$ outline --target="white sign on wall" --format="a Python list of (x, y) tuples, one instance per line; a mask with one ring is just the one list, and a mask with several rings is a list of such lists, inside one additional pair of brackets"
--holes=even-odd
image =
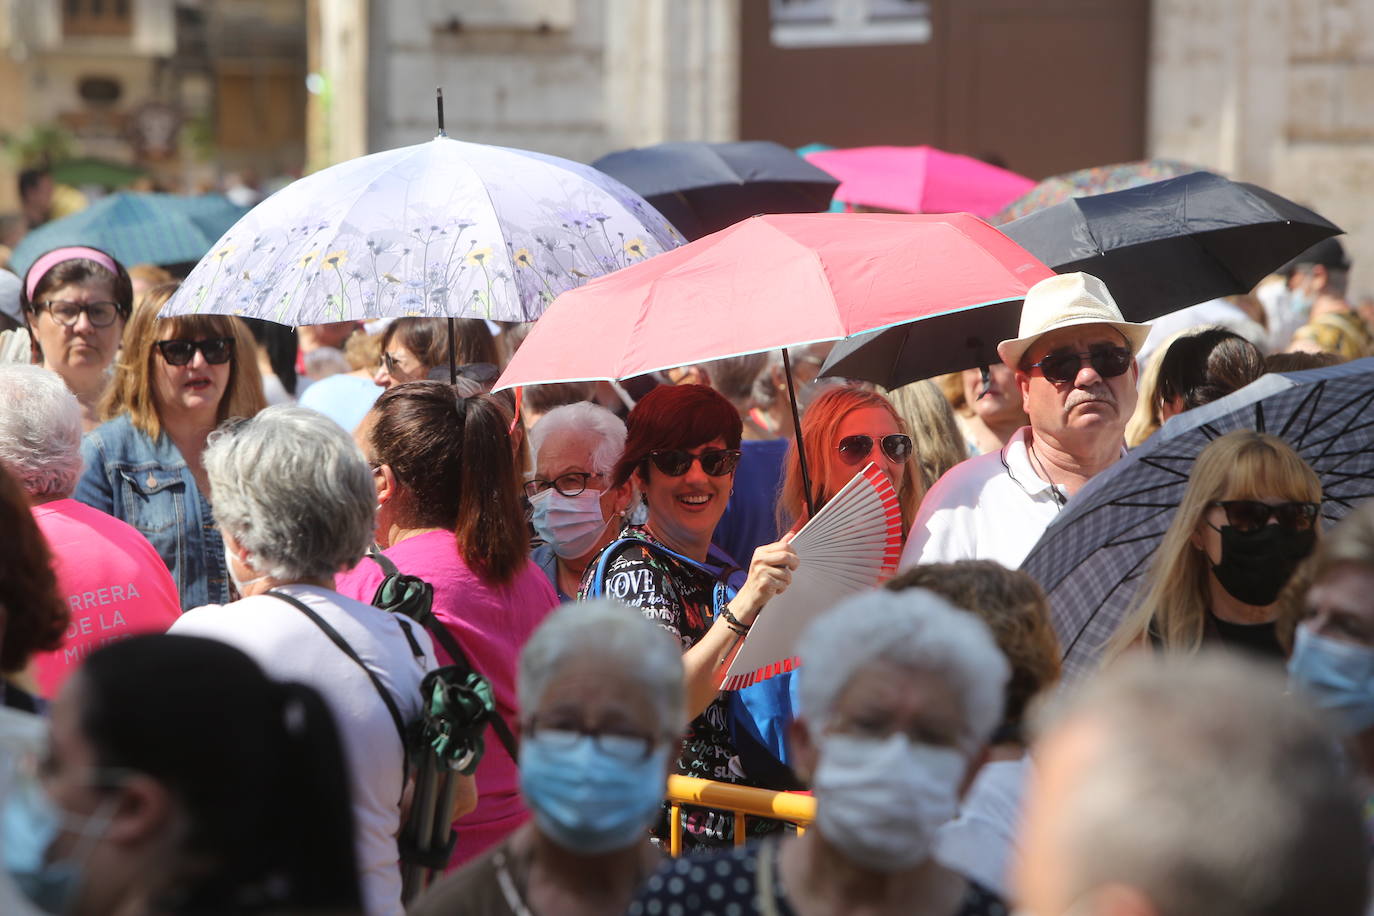
[(930, 8), (929, 0), (770, 0), (772, 43), (780, 47), (801, 47), (925, 43), (931, 39)]

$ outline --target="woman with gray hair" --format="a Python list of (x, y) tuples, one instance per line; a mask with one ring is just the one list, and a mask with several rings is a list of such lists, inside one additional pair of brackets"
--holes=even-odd
[(920, 913), (936, 916), (980, 916), (1006, 913), (1006, 905), (987, 889), (942, 866), (932, 855), (937, 828), (955, 814), (960, 790), (970, 766), (999, 721), (1009, 668), (986, 624), (923, 589), (900, 592), (873, 591), (851, 598), (816, 620), (805, 633), (798, 648), (801, 713), (791, 726), (794, 769), (812, 785), (817, 805), (815, 828), (798, 837), (771, 839), (721, 855), (711, 862), (683, 858), (663, 867), (648, 883), (628, 912), (633, 916), (678, 910), (695, 914), (798, 913), (804, 900), (809, 913), (869, 912)]
[(525, 483), (525, 494), (532, 509), (531, 522), (542, 543), (533, 550), (531, 558), (545, 573), (561, 601), (567, 602), (575, 597), (589, 561), (618, 534), (635, 493), (632, 479), (613, 487), (611, 475), (625, 448), (626, 424), (606, 409), (587, 401), (554, 408), (542, 417), (531, 430), (530, 443), (536, 469)]
[(519, 767), (521, 791), (534, 817), (489, 852), (431, 890), (410, 910), (411, 916), (528, 916), (532, 914), (621, 913), (661, 858), (648, 839), (648, 827), (657, 819), (672, 757), (687, 721), (680, 650), (666, 633), (638, 613), (607, 599), (561, 606), (541, 624), (521, 653), (518, 694), (524, 715)]
[(366, 911), (371, 916), (402, 913), (396, 842), (405, 777), (403, 748), (386, 703), (366, 671), (333, 640), (326, 627), (342, 638), (388, 690), (404, 722), (421, 714), (420, 681), (436, 664), (430, 640), (422, 627), (333, 590), (335, 573), (358, 562), (372, 541), (375, 497), (370, 470), (349, 434), (325, 416), (309, 409), (281, 406), (264, 409), (251, 420), (228, 424), (213, 435), (203, 457), (226, 550), (226, 563), (241, 600), (223, 606), (211, 605), (188, 612), (171, 628), (173, 633), (219, 639), (249, 654), (273, 679), (303, 683), (318, 690), (335, 716), (345, 746), (357, 832), (356, 845)]
[(162, 633), (180, 616), (181, 608), (175, 580), (149, 541), (133, 526), (70, 498), (82, 470), (81, 444), (82, 418), (79, 402), (58, 374), (34, 365), (0, 364), (0, 462), (17, 478), (32, 505), (32, 515), (52, 551), (52, 564), (61, 596), (72, 617), (58, 649), (33, 655), (24, 685), (50, 699), (90, 652), (104, 643), (141, 633)]

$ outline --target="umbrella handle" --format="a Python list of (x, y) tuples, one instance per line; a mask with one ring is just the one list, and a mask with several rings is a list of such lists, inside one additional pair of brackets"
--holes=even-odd
[(966, 346), (974, 350), (978, 363), (982, 385), (981, 390), (976, 399), (980, 400), (989, 393), (991, 385), (989, 364), (983, 349), (982, 338), (972, 337), (966, 341)]
[(795, 435), (795, 445), (797, 450), (808, 518), (815, 516), (815, 508), (809, 469), (804, 447), (800, 418), (796, 400), (795, 389), (788, 348), (781, 348)]

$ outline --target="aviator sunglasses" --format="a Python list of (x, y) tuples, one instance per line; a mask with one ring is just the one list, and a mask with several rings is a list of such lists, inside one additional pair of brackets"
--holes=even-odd
[[(843, 437), (836, 447), (842, 459), (849, 465), (855, 465), (867, 458), (873, 450), (875, 442), (874, 438), (865, 434)], [(912, 438), (904, 434), (892, 434), (880, 438), (881, 448), (888, 459), (895, 463), (905, 462), (913, 452)]]
[(1127, 348), (1111, 345), (1093, 346), (1087, 353), (1073, 352), (1059, 352), (1051, 353), (1028, 368), (1039, 369), (1045, 378), (1054, 383), (1070, 383), (1076, 378), (1086, 360), (1103, 379), (1118, 377), (1126, 373), (1133, 362), (1133, 354)]
[(703, 471), (709, 476), (716, 477), (726, 476), (735, 470), (742, 454), (740, 449), (713, 449), (704, 451), (697, 455), (680, 449), (650, 451), (648, 457), (659, 471), (667, 476), (678, 477), (687, 474), (694, 460), (699, 462)]
[(1279, 525), (1292, 531), (1306, 531), (1312, 528), (1319, 511), (1319, 504), (1311, 502), (1287, 502), (1274, 505), (1255, 500), (1224, 500), (1211, 503), (1224, 509), (1228, 526), (1242, 532), (1253, 532), (1262, 529), (1272, 517)]
[(199, 340), (173, 339), (157, 341), (156, 345), (165, 361), (172, 366), (185, 366), (192, 360), (197, 349), (203, 354), (206, 363), (216, 365), (226, 363), (232, 358), (234, 350), (234, 340), (230, 337), (218, 337)]

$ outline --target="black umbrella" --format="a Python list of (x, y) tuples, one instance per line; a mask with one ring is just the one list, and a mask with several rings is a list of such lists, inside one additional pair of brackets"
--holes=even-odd
[(828, 208), (838, 180), (781, 145), (766, 140), (723, 143), (673, 142), (612, 153), (591, 164), (636, 191), (670, 220), (687, 239), (694, 240), (757, 214), (820, 212)]
[(1221, 296), (1248, 292), (1263, 278), (1317, 242), (1341, 233), (1341, 229), (1312, 211), (1263, 188), (1205, 172), (1196, 172), (1116, 192), (1069, 200), (1005, 224), (1000, 229), (1058, 273), (1084, 271), (1104, 280), (1127, 320), (1142, 321)]
[[(1314, 212), (1259, 187), (1202, 171), (1120, 191), (1065, 201), (1003, 225), (1000, 230), (1058, 273), (1085, 271), (1105, 281), (1126, 320), (1140, 322), (1220, 296), (1248, 292), (1260, 280), (1318, 241), (1343, 231)], [(942, 373), (988, 364), (999, 341), (1017, 336), (1019, 309), (1005, 304), (994, 310), (977, 310), (904, 325), (837, 343), (820, 374), (866, 379), (890, 388)]]
[(1139, 582), (1183, 495), (1195, 457), (1212, 439), (1241, 428), (1274, 434), (1288, 442), (1320, 476), (1323, 492), (1322, 516), (1330, 522), (1343, 517), (1361, 501), (1374, 497), (1374, 361), (1373, 357), (1332, 367), (1280, 375), (1271, 374), (1230, 395), (1172, 418), (1154, 436), (1092, 481), (1070, 501), (1025, 559), (1021, 567), (1039, 582), (1049, 598), (1052, 621), (1063, 651), (1065, 679), (1081, 678), (1096, 669), (1102, 649), (1133, 603)]

